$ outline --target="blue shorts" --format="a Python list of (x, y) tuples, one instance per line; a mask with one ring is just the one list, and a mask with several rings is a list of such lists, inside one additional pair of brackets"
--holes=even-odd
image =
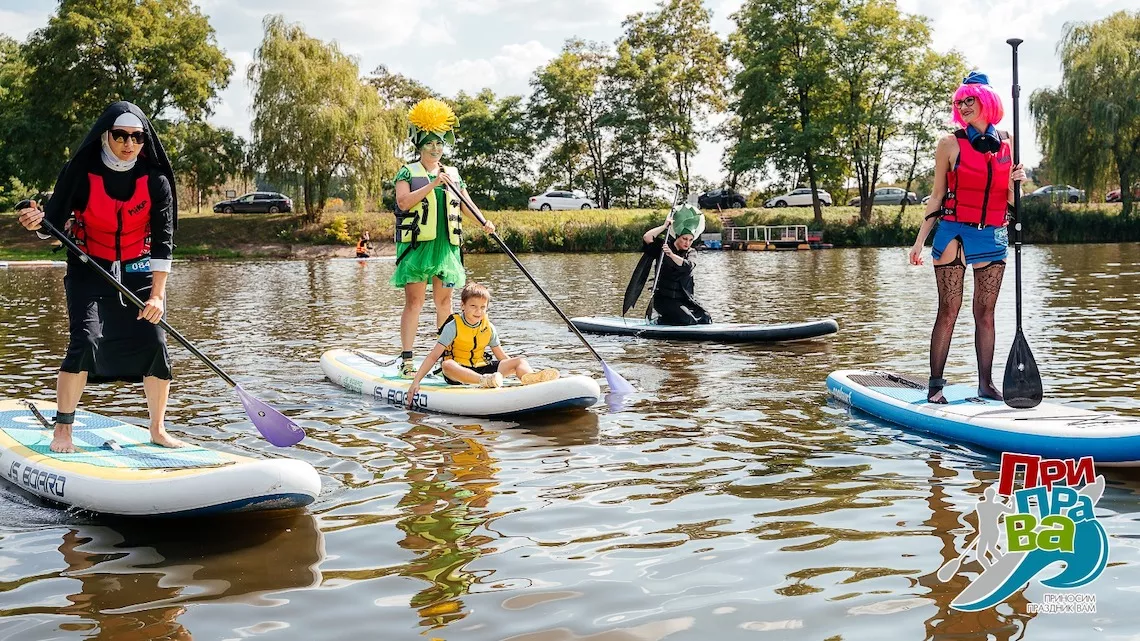
[(932, 243), (932, 256), (936, 261), (940, 258), (948, 245), (953, 239), (958, 239), (967, 264), (986, 263), (1003, 260), (1007, 257), (1008, 241), (1008, 229), (1004, 226), (999, 227), (987, 226), (980, 229), (976, 226), (953, 221), (941, 220)]

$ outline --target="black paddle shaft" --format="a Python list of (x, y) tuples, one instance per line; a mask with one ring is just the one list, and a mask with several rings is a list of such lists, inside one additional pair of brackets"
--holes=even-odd
[[(84, 263), (93, 269), (133, 304), (141, 310), (145, 308), (145, 303), (98, 263), (94, 261), (75, 244), (70, 238), (55, 227), (45, 219), (41, 220), (41, 225), (47, 232), (61, 241), (65, 247)], [(236, 387), (237, 383), (184, 337), (167, 323), (164, 319), (160, 319), (158, 325), (169, 334), (179, 341), (185, 348), (202, 361), (231, 386)]]
[[(1021, 181), (1014, 181), (1014, 209), (1013, 213), (1015, 268), (1015, 289), (1016, 327), (1017, 331), (1022, 331), (1022, 311), (1021, 258), (1022, 236), (1021, 209)], [(1020, 89), (1018, 75), (1018, 54), (1017, 47), (1024, 41), (1017, 38), (1011, 38), (1006, 41), (1012, 48), (1012, 72), (1013, 82), (1012, 86), (1014, 143), (1013, 148), (1013, 162), (1015, 166), (1020, 163), (1020, 155), (1019, 151), (1021, 138), (1020, 133), (1019, 102)]]
[[(1006, 365), (1003, 382), (1003, 395), (1005, 404), (1010, 407), (1021, 409), (1033, 408), (1040, 404), (1043, 398), (1043, 387), (1039, 370), (1022, 328), (1022, 292), (1021, 259), (1022, 234), (1020, 180), (1014, 183), (1014, 201), (1013, 222), (1015, 262), (1016, 330)], [(1020, 163), (1019, 145), (1020, 139), (1018, 59), (1017, 47), (1024, 41), (1017, 38), (1012, 38), (1006, 41), (1012, 48), (1012, 64), (1013, 84), (1012, 88), (1014, 133), (1013, 156), (1014, 166)]]
[[(570, 319), (549, 296), (497, 233), (491, 233), (490, 235), (523, 273), (537, 290), (565, 322), (572, 332), (576, 335), (597, 360), (604, 362), (602, 358), (574, 325)], [(463, 203), (482, 225), (486, 225), (487, 221), (478, 210), (454, 184), (444, 181), (447, 186)]]

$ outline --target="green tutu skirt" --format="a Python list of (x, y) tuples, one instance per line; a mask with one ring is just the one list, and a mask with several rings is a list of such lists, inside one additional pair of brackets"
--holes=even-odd
[(409, 283), (430, 282), (433, 277), (439, 277), (445, 286), (459, 288), (464, 286), (466, 278), (459, 247), (450, 243), (447, 237), (441, 234), (436, 239), (420, 243), (412, 250), (410, 243), (396, 243), (396, 254), (398, 258), (402, 256), (390, 281), (393, 286), (401, 288)]

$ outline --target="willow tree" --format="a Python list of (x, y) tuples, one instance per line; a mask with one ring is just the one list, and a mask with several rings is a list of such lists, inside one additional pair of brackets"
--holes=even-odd
[(1088, 188), (1109, 186), (1116, 178), (1122, 189), (1122, 217), (1130, 216), (1133, 204), (1131, 187), (1140, 181), (1140, 14), (1120, 11), (1096, 23), (1069, 23), (1058, 46), (1062, 61), (1062, 81), (1060, 87), (1037, 90), (1031, 97), (1030, 108), (1037, 124), (1038, 141), (1052, 161), (1054, 174), (1059, 181), (1072, 182)]
[(248, 75), (254, 87), (252, 134), (252, 148), (267, 177), (274, 182), (299, 184), (303, 191), (304, 210), (311, 221), (324, 208), (333, 176), (343, 174), (363, 192), (374, 195), (380, 192), (382, 178), (395, 169), (396, 128), (392, 123), (393, 114), (381, 105), (376, 90), (362, 81), (356, 60), (341, 52), (336, 43), (328, 44), (307, 35), (299, 25), (286, 23), (282, 16), (267, 16), (263, 22), (265, 36), (249, 67)]

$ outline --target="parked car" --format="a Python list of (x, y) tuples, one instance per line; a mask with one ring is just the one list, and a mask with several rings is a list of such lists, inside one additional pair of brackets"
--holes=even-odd
[(275, 192), (251, 192), (235, 199), (220, 202), (214, 205), (213, 209), (214, 213), (275, 213), (292, 211), (292, 200), (283, 194)]
[[(774, 197), (765, 202), (765, 207), (806, 206), (813, 206), (812, 190), (809, 188), (797, 188), (786, 194)], [(826, 190), (817, 190), (818, 197), (822, 204), (829, 206), (833, 204), (831, 195)]]
[[(1120, 202), (1122, 198), (1122, 189), (1117, 189), (1107, 193), (1105, 199), (1106, 202)], [(1140, 201), (1140, 185), (1136, 185), (1133, 189), (1133, 201)]]
[(715, 189), (704, 192), (698, 196), (697, 204), (700, 209), (719, 209), (744, 208), (746, 205), (746, 198), (736, 191), (729, 189)]
[[(918, 198), (914, 192), (905, 191), (901, 188), (893, 187), (883, 187), (875, 190), (873, 200), (873, 204), (877, 205), (882, 204), (900, 204), (905, 200), (911, 204), (918, 204)], [(861, 200), (861, 196), (856, 196), (848, 201), (847, 206), (855, 206), (860, 204)]]
[(1069, 185), (1048, 185), (1039, 188), (1033, 192), (1022, 196), (1023, 200), (1045, 200), (1051, 202), (1062, 202), (1077, 203), (1085, 200), (1085, 192)]
[(528, 209), (545, 211), (556, 210), (590, 209), (599, 207), (596, 202), (588, 198), (582, 190), (572, 190), (550, 189), (541, 194), (528, 198)]

